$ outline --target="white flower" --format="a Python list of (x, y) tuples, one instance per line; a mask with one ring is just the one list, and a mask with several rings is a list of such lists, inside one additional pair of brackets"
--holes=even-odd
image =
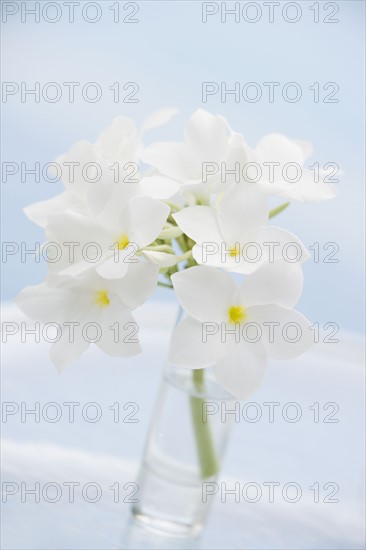
[(62, 193), (51, 199), (32, 204), (24, 210), (27, 216), (41, 227), (45, 227), (49, 216), (73, 209), (83, 213), (87, 211), (87, 205), (90, 193), (101, 187), (116, 187), (132, 181), (140, 194), (162, 199), (168, 199), (178, 191), (178, 185), (169, 179), (157, 174), (141, 177), (138, 167), (142, 145), (141, 141), (144, 133), (151, 129), (164, 124), (175, 114), (177, 110), (166, 108), (152, 113), (143, 125), (140, 132), (137, 128), (135, 122), (130, 118), (122, 116), (118, 117), (105, 129), (101, 132), (94, 144), (84, 140), (79, 141), (65, 154), (60, 156), (55, 160), (62, 173), (62, 179), (65, 189)]
[(319, 182), (315, 181), (315, 172), (304, 166), (305, 161), (312, 153), (312, 145), (308, 142), (297, 140), (292, 140), (281, 134), (266, 134), (258, 143), (254, 151), (248, 152), (249, 162), (254, 162), (259, 168), (260, 179), (257, 184), (268, 194), (281, 196), (289, 199), (310, 202), (318, 202), (332, 198), (336, 195), (334, 185), (320, 180), (326, 173), (321, 172)]
[(188, 314), (175, 329), (172, 335), (169, 360), (173, 365), (195, 369), (214, 367), (214, 374), (219, 383), (234, 395), (240, 398), (246, 398), (252, 394), (260, 384), (265, 373), (268, 356), (278, 359), (293, 358), (307, 350), (314, 343), (309, 323), (305, 317), (292, 309), (301, 294), (303, 278), (300, 266), (278, 261), (271, 264), (265, 264), (254, 274), (247, 276), (242, 284), (237, 285), (228, 273), (210, 267), (196, 266), (172, 275), (172, 280), (178, 301)]
[(235, 156), (243, 161), (246, 161), (246, 152), (242, 144), (241, 136), (233, 133), (224, 117), (220, 116), (215, 116), (202, 109), (198, 109), (191, 115), (185, 127), (185, 143), (169, 142), (160, 142), (152, 144), (142, 152), (141, 157), (144, 162), (151, 165), (164, 175), (180, 183), (182, 191), (191, 193), (198, 197), (206, 196), (207, 192), (215, 192), (222, 188), (219, 175), (207, 175), (207, 182), (203, 183), (203, 163), (213, 162), (219, 164), (225, 161), (229, 161), (235, 150)]
[(122, 357), (132, 356), (140, 353), (141, 347), (138, 341), (138, 327), (130, 311), (143, 304), (155, 289), (159, 268), (148, 262), (132, 265), (124, 277), (118, 281), (104, 280), (94, 270), (77, 277), (51, 277), (49, 281), (37, 286), (25, 288), (18, 296), (16, 301), (21, 310), (30, 318), (44, 323), (54, 323), (58, 325), (54, 344), (51, 349), (51, 358), (59, 371), (81, 355), (88, 347), (91, 340), (96, 339), (95, 344), (108, 355)]
[(240, 273), (251, 273), (265, 262), (283, 258), (287, 260), (300, 263), (308, 259), (309, 255), (302, 243), (291, 233), (280, 228), (267, 225), (269, 212), (265, 195), (258, 188), (255, 184), (235, 184), (222, 199), (217, 209), (207, 206), (196, 206), (188, 207), (174, 214), (174, 218), (182, 231), (195, 242), (192, 251), (194, 259), (200, 264), (205, 264), (222, 268)]
[[(131, 265), (139, 261), (136, 253), (153, 242), (159, 235), (170, 211), (169, 206), (164, 203), (150, 197), (136, 196), (134, 185), (123, 185), (116, 189), (114, 194), (105, 196), (104, 190), (101, 186), (93, 197), (95, 203), (89, 209), (96, 212), (88, 216), (71, 210), (50, 217), (46, 229), (46, 236), (49, 243), (56, 243), (61, 251), (59, 261), (49, 264), (51, 270), (62, 274), (77, 275), (91, 269), (95, 268), (99, 275), (108, 279), (116, 279), (122, 277)], [(72, 245), (72, 251), (70, 243), (77, 243)]]
[(201, 202), (209, 203), (209, 194), (225, 191), (234, 183), (250, 183), (255, 182), (264, 194), (276, 195), (293, 200), (316, 202), (329, 199), (335, 196), (335, 190), (332, 184), (322, 181), (316, 182), (314, 172), (303, 165), (312, 152), (311, 143), (299, 140), (292, 140), (281, 134), (269, 134), (263, 137), (254, 149), (250, 148), (242, 135), (233, 131), (223, 117), (219, 115), (215, 116), (200, 108), (189, 119), (185, 128), (185, 143), (163, 142), (155, 143), (144, 149), (141, 156), (144, 161), (157, 169), (161, 174), (179, 182), (181, 192), (192, 194)]
[[(232, 131), (224, 118), (199, 109), (187, 120), (184, 143), (160, 142), (143, 149), (142, 138), (145, 132), (167, 122), (176, 111), (164, 109), (151, 114), (139, 130), (131, 119), (119, 116), (100, 134), (94, 143), (80, 141), (56, 161), (62, 168), (63, 192), (52, 199), (31, 205), (25, 211), (30, 218), (45, 229), (47, 241), (41, 251), (50, 269), (45, 284), (26, 288), (17, 298), (19, 306), (33, 319), (66, 326), (52, 347), (51, 356), (59, 369), (80, 356), (90, 343), (83, 330), (86, 324), (94, 323), (100, 330), (94, 339), (96, 344), (109, 355), (128, 356), (140, 352), (139, 342), (115, 336), (115, 325), (129, 326), (134, 323), (131, 311), (144, 302), (154, 289), (160, 273), (163, 278), (158, 284), (169, 287), (172, 280), (178, 299), (188, 314), (173, 333), (170, 355), (173, 364), (194, 369), (214, 366), (217, 380), (236, 396), (246, 397), (257, 387), (264, 374), (267, 356), (279, 358), (293, 357), (307, 349), (312, 341), (308, 320), (292, 309), (302, 290), (301, 264), (310, 257), (303, 244), (291, 232), (268, 224), (270, 218), (288, 205), (282, 205), (269, 213), (267, 195), (278, 195), (289, 199), (319, 201), (335, 195), (333, 187), (323, 182), (314, 183), (314, 173), (303, 166), (311, 151), (311, 145), (276, 134), (266, 135), (252, 150), (241, 135)], [(290, 163), (300, 167), (302, 176), (296, 184), (287, 182), (282, 168)], [(226, 271), (218, 268), (248, 276), (239, 287)], [(254, 162), (261, 172), (259, 180), (245, 168)], [(294, 327), (299, 329), (300, 338), (293, 338)], [(260, 332), (258, 339), (253, 338), (253, 328)], [(187, 270), (178, 271), (178, 264)]]

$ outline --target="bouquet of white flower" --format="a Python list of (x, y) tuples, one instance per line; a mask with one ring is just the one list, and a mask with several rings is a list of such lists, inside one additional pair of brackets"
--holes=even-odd
[[(27, 207), (26, 215), (44, 228), (47, 239), (41, 252), (50, 265), (46, 281), (38, 286), (25, 288), (16, 299), (19, 306), (30, 318), (64, 327), (51, 349), (51, 358), (59, 370), (78, 358), (92, 341), (110, 356), (127, 357), (139, 353), (141, 349), (132, 312), (149, 298), (157, 285), (174, 289), (177, 299), (186, 314), (174, 329), (171, 340), (169, 362), (174, 367), (193, 369), (190, 414), (199, 466), (199, 479), (215, 479), (224, 445), (213, 438), (212, 425), (203, 420), (204, 396), (204, 369), (211, 366), (216, 382), (235, 397), (247, 398), (260, 384), (265, 372), (268, 356), (280, 359), (292, 358), (306, 351), (314, 341), (309, 321), (293, 308), (300, 297), (303, 283), (302, 264), (310, 255), (295, 235), (268, 222), (289, 205), (289, 200), (318, 201), (334, 197), (334, 189), (326, 182), (319, 183), (310, 169), (303, 166), (311, 151), (311, 145), (276, 134), (266, 135), (252, 150), (242, 136), (232, 131), (223, 116), (213, 116), (200, 108), (188, 119), (183, 143), (163, 142), (144, 147), (140, 141), (145, 132), (168, 121), (176, 111), (165, 109), (152, 114), (139, 133), (131, 119), (120, 117), (102, 132), (94, 144), (81, 140), (51, 166), (64, 183), (65, 191), (55, 198)], [(182, 518), (183, 508), (173, 489), (163, 497), (170, 485), (164, 482), (161, 489), (152, 473), (162, 468), (156, 462), (157, 441), (152, 430), (151, 455), (155, 466), (142, 468), (139, 485), (145, 487), (145, 497), (134, 513), (147, 519), (160, 508), (164, 523), (173, 517), (186, 526), (201, 525), (205, 513), (191, 502), (187, 507), (187, 517)], [(267, 201), (269, 194), (287, 199), (270, 211)], [(169, 478), (181, 478), (176, 457), (169, 462), (176, 468)], [(95, 338), (87, 336), (86, 328), (95, 328)], [(222, 441), (227, 437), (220, 427)]]
[[(178, 301), (188, 314), (174, 330), (171, 342), (170, 361), (174, 365), (197, 369), (213, 366), (218, 382), (236, 396), (247, 397), (259, 384), (263, 376), (268, 355), (278, 358), (293, 357), (305, 351), (312, 343), (308, 320), (292, 309), (301, 294), (303, 279), (301, 265), (309, 256), (299, 239), (287, 231), (269, 224), (269, 220), (288, 206), (287, 202), (270, 211), (267, 204), (267, 195), (277, 195), (287, 199), (317, 201), (334, 197), (334, 189), (327, 183), (315, 183), (312, 172), (302, 165), (312, 149), (308, 143), (290, 140), (281, 135), (271, 134), (264, 137), (253, 151), (241, 135), (232, 131), (223, 116), (213, 116), (200, 108), (188, 119), (184, 143), (162, 142), (144, 147), (140, 140), (146, 131), (167, 122), (176, 111), (165, 108), (151, 115), (139, 133), (132, 120), (121, 116), (102, 132), (94, 144), (81, 140), (51, 166), (60, 174), (66, 190), (55, 198), (32, 205), (25, 210), (30, 219), (45, 228), (47, 241), (42, 251), (49, 263), (49, 273), (44, 284), (24, 289), (17, 298), (18, 305), (28, 316), (46, 323), (51, 321), (70, 328), (52, 345), (51, 356), (58, 369), (77, 359), (90, 343), (84, 332), (84, 325), (93, 324), (98, 328), (95, 344), (109, 355), (125, 357), (139, 353), (141, 348), (137, 338), (118, 338), (120, 330), (135, 326), (132, 311), (148, 299), (157, 284), (174, 288)], [(297, 328), (296, 336), (284, 337), (283, 328)], [(239, 285), (227, 272), (246, 275)], [(291, 168), (296, 170), (295, 178), (288, 175)]]

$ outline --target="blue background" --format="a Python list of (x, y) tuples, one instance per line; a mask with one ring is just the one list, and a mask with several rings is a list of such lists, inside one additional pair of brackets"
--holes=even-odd
[[(315, 204), (294, 203), (278, 220), (278, 224), (296, 233), (308, 247), (318, 241), (321, 246), (330, 241), (339, 244), (338, 263), (316, 263), (311, 260), (305, 265), (305, 286), (299, 309), (312, 320), (321, 322), (336, 321), (342, 329), (361, 331), (363, 326), (363, 289), (364, 273), (363, 250), (364, 158), (364, 3), (360, 1), (341, 1), (337, 24), (313, 23), (312, 2), (300, 2), (303, 14), (299, 23), (286, 23), (277, 8), (275, 22), (270, 24), (264, 10), (261, 20), (254, 24), (243, 21), (235, 23), (232, 16), (223, 24), (218, 14), (202, 24), (200, 2), (139, 2), (138, 24), (114, 23), (108, 2), (100, 2), (103, 18), (96, 24), (84, 22), (77, 8), (74, 23), (68, 23), (65, 7), (61, 20), (53, 25), (44, 21), (35, 24), (31, 16), (23, 24), (18, 13), (3, 24), (2, 43), (2, 81), (26, 82), (29, 87), (36, 82), (98, 82), (103, 88), (103, 99), (95, 104), (83, 101), (78, 93), (74, 104), (68, 103), (66, 92), (59, 103), (34, 102), (33, 97), (21, 104), (18, 94), (2, 104), (2, 160), (45, 164), (67, 150), (79, 138), (94, 141), (100, 131), (120, 114), (131, 116), (140, 124), (152, 110), (166, 106), (176, 107), (181, 112), (167, 126), (149, 133), (147, 142), (153, 139), (182, 139), (184, 121), (200, 105), (212, 112), (224, 115), (234, 130), (241, 132), (252, 146), (267, 132), (278, 132), (314, 143), (314, 154), (310, 162), (337, 162), (344, 173), (338, 185), (337, 199), (325, 203)], [(16, 176), (2, 183), (2, 241), (26, 242), (29, 246), (43, 240), (43, 231), (27, 220), (21, 209), (30, 203), (54, 196), (62, 186), (41, 181), (38, 185), (30, 177), (25, 184)], [(222, 103), (218, 95), (201, 104), (201, 86), (203, 81), (227, 82), (229, 88), (236, 82), (299, 82), (304, 92), (299, 103), (288, 103), (277, 93), (275, 102), (271, 104), (264, 98), (257, 103), (227, 101)], [(3, 263), (2, 300), (11, 300), (24, 286), (41, 282), (47, 267), (30, 259), (22, 264), (18, 255)], [(135, 104), (114, 103), (108, 87), (117, 81), (122, 83), (134, 81), (140, 85), (139, 102)], [(323, 83), (334, 81), (340, 85), (339, 103), (315, 103), (309, 87), (316, 81)], [(327, 14), (320, 3), (321, 20)]]

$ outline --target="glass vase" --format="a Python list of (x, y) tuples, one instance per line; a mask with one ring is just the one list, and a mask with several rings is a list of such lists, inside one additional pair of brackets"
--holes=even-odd
[(217, 384), (212, 373), (208, 369), (198, 370), (185, 369), (169, 366), (165, 370), (150, 428), (138, 481), (139, 489), (139, 502), (132, 507), (135, 518), (149, 529), (172, 536), (198, 536), (206, 520), (212, 498), (206, 500), (202, 498), (204, 483), (216, 481), (218, 476), (233, 422), (233, 415), (227, 415), (224, 422), (221, 415), (222, 408), (229, 410), (234, 397)]

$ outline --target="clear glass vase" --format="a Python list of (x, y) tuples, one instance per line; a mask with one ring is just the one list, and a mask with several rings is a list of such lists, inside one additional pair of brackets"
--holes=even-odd
[(204, 482), (216, 482), (232, 425), (233, 415), (227, 415), (224, 422), (221, 415), (222, 407), (228, 410), (235, 398), (217, 384), (209, 369), (201, 370), (184, 369), (168, 366), (165, 371), (152, 420), (138, 480), (139, 488), (139, 502), (133, 506), (133, 513), (136, 519), (147, 527), (157, 532), (177, 536), (195, 536), (199, 534), (205, 522), (209, 509), (211, 498), (206, 503), (202, 497)]

